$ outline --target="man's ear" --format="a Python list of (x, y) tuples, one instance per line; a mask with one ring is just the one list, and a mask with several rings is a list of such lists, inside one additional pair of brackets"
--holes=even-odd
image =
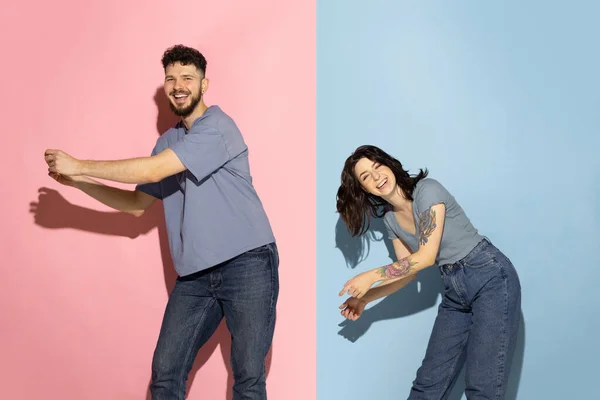
[(209, 79), (207, 78), (202, 78), (201, 83), (201, 93), (203, 94), (208, 90), (209, 86)]

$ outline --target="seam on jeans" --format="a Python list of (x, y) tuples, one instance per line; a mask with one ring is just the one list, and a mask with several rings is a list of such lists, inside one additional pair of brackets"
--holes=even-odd
[(444, 384), (444, 389), (442, 392), (442, 397), (439, 398), (443, 400), (445, 394), (448, 390), (453, 378), (460, 373), (460, 371), (456, 371), (457, 364), (463, 355), (464, 350), (470, 336), (470, 332), (461, 345), (461, 351), (457, 357), (456, 358), (452, 366), (452, 369), (453, 373), (449, 375)]
[(503, 280), (504, 297), (503, 322), (501, 344), (500, 352), (498, 355), (498, 372), (496, 386), (497, 384), (496, 394), (495, 399), (502, 400), (503, 385), (504, 379), (504, 373), (506, 356), (506, 352), (508, 336), (508, 283), (503, 264), (498, 263), (499, 265)]
[[(188, 360), (191, 354), (197, 340), (200, 329), (206, 317), (207, 311), (213, 306), (217, 299), (212, 298), (208, 306), (204, 308), (203, 314), (200, 319), (197, 325), (192, 339), (189, 343), (190, 343), (188, 350), (184, 359), (183, 368), (188, 364)], [(185, 387), (187, 380), (187, 375), (183, 382)], [(179, 386), (178, 389), (181, 390), (181, 386)]]
[(463, 291), (461, 286), (456, 278), (456, 274), (453, 274), (450, 278), (453, 287), (455, 291), (456, 291), (461, 302), (461, 305), (466, 306), (466, 303)]
[[(270, 248), (271, 257), (269, 261), (270, 265), (271, 273), (271, 296), (269, 308), (269, 315), (268, 326), (270, 327), (273, 322), (274, 324), (274, 317), (275, 311), (274, 313), (275, 295), (275, 271), (275, 253), (276, 249)], [(265, 354), (268, 353), (270, 346), (271, 348), (271, 342), (268, 347), (264, 350)], [(273, 328), (274, 331), (274, 325)]]

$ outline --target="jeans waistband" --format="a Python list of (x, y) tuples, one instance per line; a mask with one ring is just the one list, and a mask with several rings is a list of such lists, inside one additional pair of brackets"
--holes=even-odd
[(486, 237), (483, 237), (483, 239), (464, 257), (460, 260), (452, 264), (441, 265), (440, 268), (442, 272), (451, 271), (455, 268), (464, 267), (464, 265), (469, 263), (472, 260), (482, 251), (492, 244), (490, 240)]

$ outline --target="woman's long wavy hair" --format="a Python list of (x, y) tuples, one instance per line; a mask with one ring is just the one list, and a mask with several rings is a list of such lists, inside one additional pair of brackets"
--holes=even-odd
[(426, 177), (428, 173), (427, 169), (421, 169), (419, 174), (410, 176), (399, 161), (376, 146), (364, 145), (357, 148), (346, 160), (341, 176), (341, 184), (337, 193), (337, 211), (341, 216), (347, 226), (350, 233), (355, 236), (364, 234), (370, 228), (370, 219), (374, 217), (379, 218), (383, 216), (388, 209), (389, 203), (379, 197), (366, 192), (362, 187), (355, 174), (354, 168), (360, 159), (365, 158), (389, 167), (394, 174), (397, 184), (403, 192), (405, 198), (412, 201), (412, 195), (417, 182)]

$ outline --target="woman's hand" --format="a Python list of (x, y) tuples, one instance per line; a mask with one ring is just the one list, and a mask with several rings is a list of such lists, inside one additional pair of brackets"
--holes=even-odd
[(342, 310), (341, 315), (350, 320), (354, 321), (359, 318), (362, 314), (365, 308), (367, 303), (362, 299), (352, 297), (348, 299), (341, 305), (338, 307)]
[(356, 276), (347, 282), (342, 290), (339, 294), (341, 296), (347, 292), (351, 296), (359, 299), (364, 296), (371, 287), (378, 279), (375, 271), (371, 270), (360, 274)]

